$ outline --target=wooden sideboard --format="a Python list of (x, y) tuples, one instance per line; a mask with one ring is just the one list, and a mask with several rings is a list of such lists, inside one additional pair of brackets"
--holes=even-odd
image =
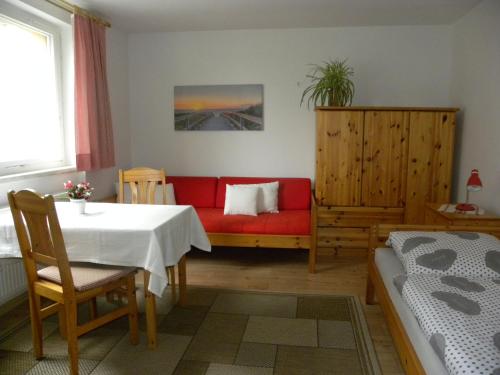
[(315, 196), (318, 206), (317, 228), (318, 232), (318, 248), (336, 249), (345, 248), (367, 248), (369, 227), (377, 223), (396, 224), (423, 224), (425, 220), (425, 202), (449, 202), (450, 198), (454, 144), (456, 108), (360, 107), (317, 107), (316, 112), (316, 167)]

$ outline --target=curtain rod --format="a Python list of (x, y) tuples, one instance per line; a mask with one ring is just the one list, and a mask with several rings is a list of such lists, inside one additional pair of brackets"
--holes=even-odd
[(107, 27), (111, 27), (111, 24), (107, 21), (83, 9), (64, 0), (47, 0), (45, 1), (68, 12), (82, 15)]

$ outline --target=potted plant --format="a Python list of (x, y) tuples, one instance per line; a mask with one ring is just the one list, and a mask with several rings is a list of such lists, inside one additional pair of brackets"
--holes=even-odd
[(76, 185), (72, 181), (68, 181), (64, 184), (64, 188), (72, 204), (76, 205), (78, 213), (83, 214), (85, 211), (85, 205), (86, 201), (90, 198), (94, 189), (91, 187), (89, 182), (82, 182)]
[(346, 60), (331, 60), (324, 62), (324, 65), (311, 64), (313, 67), (311, 73), (305, 76), (311, 80), (311, 84), (304, 90), (301, 100), (301, 106), (307, 96), (309, 96), (307, 100), (308, 106), (312, 103), (314, 105), (343, 106), (347, 106), (351, 105), (355, 90), (354, 85), (351, 79), (354, 73), (353, 68), (348, 65)]

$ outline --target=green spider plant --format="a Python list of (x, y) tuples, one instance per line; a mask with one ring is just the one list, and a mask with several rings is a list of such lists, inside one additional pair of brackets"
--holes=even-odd
[(311, 80), (311, 83), (303, 92), (301, 100), (301, 106), (305, 100), (306, 96), (309, 96), (307, 100), (308, 109), (311, 103), (314, 105), (343, 106), (347, 106), (351, 105), (354, 94), (354, 85), (350, 78), (353, 76), (353, 68), (347, 65), (347, 60), (338, 60), (331, 60), (324, 62), (324, 65), (312, 64), (312, 69), (310, 74), (305, 76)]

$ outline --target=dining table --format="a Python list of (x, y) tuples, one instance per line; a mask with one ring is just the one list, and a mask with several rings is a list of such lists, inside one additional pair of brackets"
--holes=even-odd
[[(56, 202), (56, 209), (70, 262), (86, 262), (107, 265), (134, 267), (143, 269), (145, 274), (144, 280), (145, 304), (148, 344), (151, 349), (157, 347), (156, 328), (156, 297), (161, 297), (168, 284), (167, 267), (177, 265), (179, 277), (179, 304), (186, 304), (186, 254), (192, 247), (209, 252), (212, 247), (194, 207), (184, 205), (162, 205), (99, 203), (87, 202), (84, 214), (79, 213), (71, 202)], [(0, 212), (0, 258), (20, 258), (21, 255), (11, 213), (9, 208), (2, 208)]]

